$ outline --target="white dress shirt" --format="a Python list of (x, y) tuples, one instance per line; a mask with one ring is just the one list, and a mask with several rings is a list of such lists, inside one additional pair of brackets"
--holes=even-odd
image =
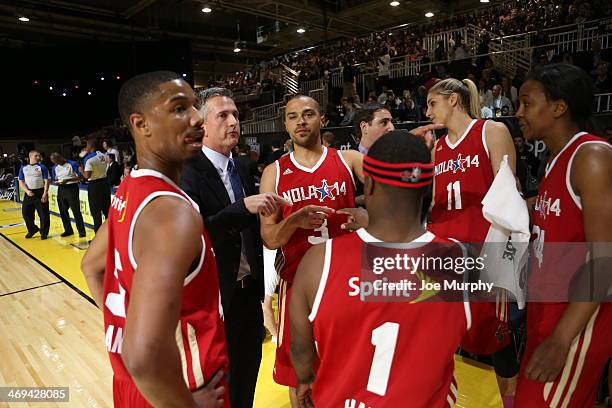
[[(222, 181), (230, 199), (231, 204), (235, 202), (235, 198), (231, 183), (228, 167), (229, 161), (232, 157), (231, 151), (229, 157), (222, 154), (211, 149), (206, 146), (202, 146), (202, 151), (211, 162), (217, 171)], [(244, 248), (242, 248), (241, 252), (240, 265), (237, 277), (238, 281), (242, 280), (245, 276), (250, 275), (250, 268), (246, 258)]]

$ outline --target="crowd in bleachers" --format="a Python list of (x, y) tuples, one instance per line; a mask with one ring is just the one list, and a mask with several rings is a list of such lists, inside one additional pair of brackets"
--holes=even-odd
[[(301, 81), (328, 77), (333, 69), (360, 64), (362, 72), (371, 72), (384, 70), (384, 61), (400, 56), (405, 56), (411, 60), (432, 58), (436, 61), (460, 59), (470, 54), (489, 52), (486, 48), (486, 36), (493, 35), (506, 36), (588, 21), (611, 16), (612, 9), (606, 0), (587, 1), (583, 0), (516, 0), (478, 9), (469, 13), (458, 14), (453, 17), (397, 29), (373, 33), (365, 37), (339, 41), (300, 52), (287, 54), (255, 65), (244, 71), (231, 75), (220, 83), (233, 90), (262, 86), (264, 80), (279, 82), (279, 78), (271, 78), (271, 70), (282, 63), (299, 72)], [(423, 37), (427, 35), (466, 27), (469, 23), (489, 32), (483, 38), (484, 48), (480, 50), (468, 50), (462, 38), (453, 38), (446, 49), (442, 43), (430, 54), (423, 46)]]

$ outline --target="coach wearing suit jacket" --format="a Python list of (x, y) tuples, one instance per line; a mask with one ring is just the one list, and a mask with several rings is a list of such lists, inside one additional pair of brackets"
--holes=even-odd
[(215, 252), (220, 284), (230, 366), (230, 399), (232, 408), (251, 408), (262, 354), (263, 322), (261, 303), (263, 296), (263, 266), (262, 243), (259, 230), (259, 212), (267, 215), (276, 211), (283, 199), (273, 194), (258, 194), (255, 188), (254, 181), (246, 168), (232, 157), (231, 151), (238, 142), (240, 132), (237, 109), (229, 91), (222, 88), (210, 88), (199, 93), (200, 111), (204, 119), (204, 135), (202, 151), (198, 158), (187, 163), (181, 177), (181, 187), (199, 206)]

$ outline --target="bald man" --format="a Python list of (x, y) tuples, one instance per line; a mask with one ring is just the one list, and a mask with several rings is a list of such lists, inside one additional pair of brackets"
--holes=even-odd
[[(25, 193), (22, 206), (22, 214), (28, 230), (25, 238), (32, 238), (36, 233), (40, 231), (42, 241), (48, 238), (50, 223), (50, 218), (48, 198), (48, 192), (50, 179), (49, 170), (41, 163), (41, 154), (37, 151), (33, 150), (29, 152), (28, 164), (21, 167), (18, 178), (20, 187)], [(40, 221), (40, 227), (36, 226), (34, 219), (34, 213), (35, 209), (38, 214)]]

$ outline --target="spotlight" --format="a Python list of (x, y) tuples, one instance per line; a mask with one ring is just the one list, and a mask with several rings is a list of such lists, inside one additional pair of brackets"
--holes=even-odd
[(122, 78), (119, 76), (120, 75), (116, 76), (116, 80), (120, 80)]
[(426, 14), (425, 12), (425, 17), (430, 18), (434, 16), (434, 13), (432, 12), (427, 12)]
[(391, 5), (389, 6), (395, 7), (399, 6), (400, 2), (399, 4), (399, 1), (393, 1), (389, 3)]
[(241, 52), (241, 49), (239, 47), (235, 47), (237, 48), (234, 48), (233, 52), (237, 53)]
[(211, 13), (212, 11), (212, 9), (210, 7), (206, 6), (203, 9), (202, 7), (202, 12), (205, 13)]
[(183, 77), (187, 77), (187, 74), (183, 73), (182, 75)]
[(90, 91), (87, 92), (88, 95), (92, 95), (92, 92)]
[(51, 86), (49, 86), (49, 90), (53, 90), (53, 87)]
[(295, 31), (297, 31), (297, 33), (302, 34), (306, 32), (307, 31), (303, 28), (299, 28)]
[(106, 79), (104, 77), (100, 77), (100, 80), (103, 81)]
[(28, 22), (31, 20), (28, 17), (22, 16), (18, 18), (19, 21), (24, 22)]
[(67, 96), (66, 92), (64, 92), (63, 91), (62, 96), (66, 97), (64, 96)]
[(488, 3), (491, 1), (489, 0), (480, 0), (481, 3)]

